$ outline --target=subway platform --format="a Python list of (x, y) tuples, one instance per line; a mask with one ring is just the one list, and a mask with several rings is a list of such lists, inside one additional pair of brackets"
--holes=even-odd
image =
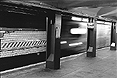
[(92, 58), (86, 57), (86, 54), (74, 55), (67, 57), (63, 59), (61, 59), (61, 68), (57, 70), (46, 69), (44, 63), (42, 64), (27, 68), (13, 71), (5, 73), (3, 73), (1, 74), (1, 78), (117, 78), (117, 51), (111, 51), (109, 47), (101, 49), (99, 49), (97, 51), (97, 56), (94, 58)]

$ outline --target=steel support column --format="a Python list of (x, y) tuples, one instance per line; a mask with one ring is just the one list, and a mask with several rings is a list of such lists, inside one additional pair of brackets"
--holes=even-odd
[(116, 23), (114, 22), (112, 22), (111, 31), (111, 39), (110, 46), (110, 50), (116, 50)]
[(87, 57), (96, 57), (96, 27), (97, 23), (96, 22), (96, 18), (89, 18), (89, 23), (87, 25)]
[(46, 19), (47, 23), (46, 21), (47, 25), (46, 28), (47, 26), (47, 48), (46, 52), (47, 50), (46, 57), (46, 68), (53, 69), (59, 69), (60, 67), (60, 40), (61, 26), (61, 15), (56, 14), (50, 17), (47, 17)]

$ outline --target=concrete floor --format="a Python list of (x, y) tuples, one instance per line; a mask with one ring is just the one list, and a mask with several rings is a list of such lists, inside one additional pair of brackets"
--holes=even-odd
[(70, 57), (63, 60), (61, 60), (61, 68), (59, 70), (55, 70), (45, 69), (45, 64), (39, 65), (25, 69), (16, 71), (15, 72), (11, 72), (3, 74), (1, 74), (1, 78), (117, 78), (117, 51), (110, 51), (109, 48), (105, 48), (103, 49), (97, 50), (97, 57), (93, 58), (90, 58), (86, 57), (86, 54), (83, 54), (79, 56), (80, 55), (73, 56), (75, 57)]

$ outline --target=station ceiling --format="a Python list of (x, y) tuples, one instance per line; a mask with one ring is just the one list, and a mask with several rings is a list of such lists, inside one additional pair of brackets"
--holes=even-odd
[[(97, 16), (98, 13), (101, 9), (101, 12), (99, 14), (102, 16), (116, 20), (117, 20), (117, 0), (4, 0), (7, 1), (18, 1), (29, 2), (37, 4), (41, 5), (40, 4), (53, 7), (58, 8), (64, 10), (70, 11), (71, 12), (80, 13), (87, 14), (93, 16)], [(100, 14), (101, 13), (103, 14)]]
[(16, 1), (25, 1), (38, 3), (42, 2), (50, 5), (53, 6), (58, 7), (56, 8), (69, 9), (79, 7), (92, 7), (90, 8), (103, 7), (108, 6), (117, 7), (117, 0), (13, 0)]

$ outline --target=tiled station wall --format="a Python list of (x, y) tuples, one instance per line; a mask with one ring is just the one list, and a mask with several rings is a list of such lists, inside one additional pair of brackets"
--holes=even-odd
[(96, 40), (97, 38), (96, 42), (96, 46), (97, 48), (101, 48), (109, 46), (110, 44), (111, 30), (111, 26), (109, 25), (98, 24), (97, 27), (97, 34), (96, 38), (97, 36)]
[[(46, 50), (46, 31), (17, 31), (9, 33), (4, 34), (4, 35), (1, 41), (1, 49), (0, 56), (1, 54), (0, 58), (9, 57), (21, 55), (24, 55), (34, 53), (45, 52)], [(110, 30), (111, 32), (110, 28), (111, 26), (102, 25), (98, 25), (97, 28), (97, 43), (96, 47), (99, 48), (105, 47), (110, 45)], [(76, 42), (78, 41), (83, 42), (84, 45), (86, 42), (86, 35), (85, 37), (81, 37), (75, 38), (75, 40), (70, 39), (70, 42)], [(87, 47), (85, 46), (78, 46), (77, 48), (81, 49), (83, 47)], [(67, 50), (69, 47), (69, 46), (65, 46)], [(66, 38), (65, 40), (67, 40)]]
[(1, 41), (1, 52), (0, 56), (1, 54), (0, 58), (6, 57), (10, 57), (14, 56), (23, 55), (34, 53), (43, 52), (46, 50), (46, 32), (44, 31), (16, 31), (12, 33), (8, 33), (4, 34), (4, 35)]

